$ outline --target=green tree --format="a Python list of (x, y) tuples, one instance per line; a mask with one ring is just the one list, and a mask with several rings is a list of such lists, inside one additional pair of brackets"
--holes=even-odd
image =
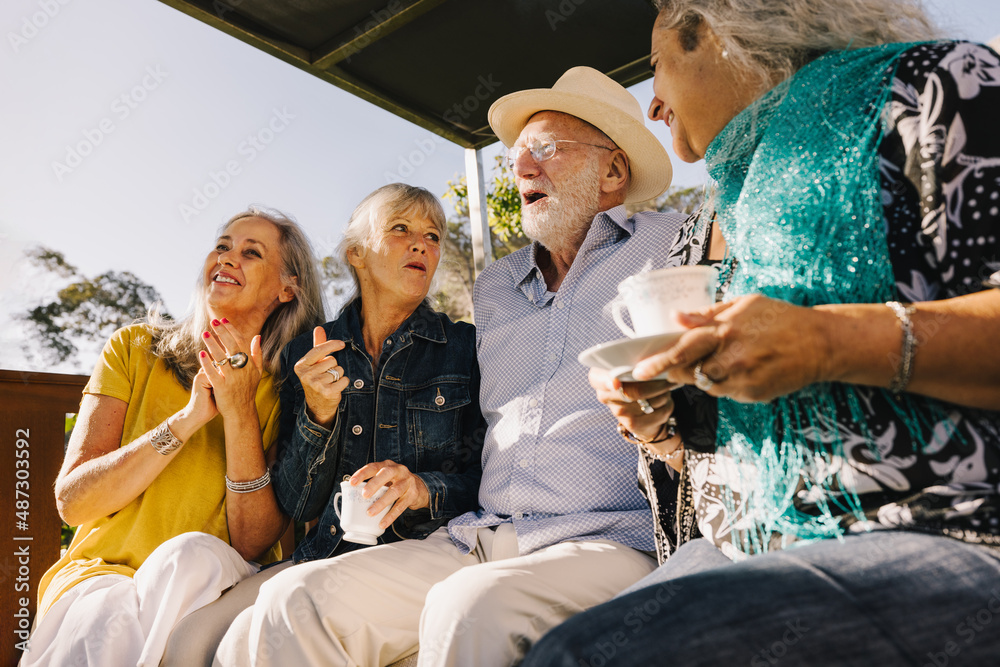
[[(448, 233), (444, 245), (444, 255), (438, 271), (438, 290), (435, 295), (438, 303), (438, 308), (455, 320), (472, 321), (472, 288), (475, 278), (474, 251), (470, 231), (469, 204), (466, 178), (463, 176), (447, 182), (447, 189), (443, 196), (453, 207), (453, 213), (448, 222)], [(501, 258), (528, 244), (529, 240), (524, 236), (521, 225), (520, 197), (512, 173), (505, 167), (502, 157), (497, 156), (491, 178), (486, 187), (486, 197), (488, 221), (494, 258)]]
[[(506, 166), (501, 156), (497, 156), (492, 175), (492, 180), (486, 185), (486, 198), (488, 217), (488, 223), (491, 233), (491, 242), (495, 258), (500, 258), (528, 244), (529, 240), (523, 233), (521, 218), (521, 200), (513, 175)], [(443, 197), (451, 203), (455, 214), (454, 221), (463, 223), (468, 228), (469, 214), (467, 179), (463, 176), (455, 180), (447, 182), (447, 189)]]
[(703, 185), (685, 188), (670, 187), (665, 193), (654, 199), (626, 205), (627, 212), (630, 216), (637, 212), (644, 211), (675, 211), (689, 215), (695, 211), (702, 204), (705, 195)]
[[(143, 317), (151, 306), (162, 299), (157, 290), (129, 272), (108, 271), (93, 278), (86, 278), (57, 251), (43, 247), (29, 248), (25, 253), (31, 263), (56, 276), (71, 282), (57, 292), (55, 297), (14, 316), (36, 335), (27, 337), (25, 354), (37, 353), (48, 363), (56, 364), (73, 361), (79, 353), (78, 345), (85, 342), (102, 344), (117, 329)], [(162, 309), (161, 314), (170, 317)]]

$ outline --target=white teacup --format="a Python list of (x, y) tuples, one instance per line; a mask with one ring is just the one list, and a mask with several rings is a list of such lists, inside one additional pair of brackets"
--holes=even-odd
[[(376, 545), (378, 537), (384, 533), (384, 529), (379, 527), (379, 523), (388, 512), (389, 506), (374, 516), (367, 515), (368, 509), (387, 491), (388, 487), (383, 485), (371, 498), (364, 498), (362, 494), (365, 484), (352, 485), (348, 479), (341, 483), (341, 491), (336, 493), (334, 497), (334, 509), (341, 523), (341, 527), (344, 531), (344, 540), (367, 545)], [(343, 499), (343, 512), (337, 503)]]
[[(662, 269), (633, 275), (620, 283), (618, 288), (619, 294), (611, 304), (613, 320), (625, 334), (631, 338), (644, 337), (684, 330), (677, 317), (677, 313), (699, 309), (711, 305), (715, 302), (717, 275), (716, 269), (709, 266), (687, 266)], [(631, 328), (625, 321), (622, 313), (627, 310), (632, 324)]]

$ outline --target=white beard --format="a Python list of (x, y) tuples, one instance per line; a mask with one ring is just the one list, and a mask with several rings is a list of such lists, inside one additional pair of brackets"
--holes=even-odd
[[(547, 197), (533, 205), (522, 210), (522, 228), (527, 237), (538, 242), (551, 252), (558, 253), (579, 248), (599, 210), (600, 188), (600, 165), (595, 160), (570, 177), (556, 189), (555, 184), (542, 189), (548, 193)], [(536, 181), (526, 181), (520, 184), (526, 190), (540, 186)]]

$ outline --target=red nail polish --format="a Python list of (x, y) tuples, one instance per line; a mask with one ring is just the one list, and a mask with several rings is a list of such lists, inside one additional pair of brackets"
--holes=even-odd
[(220, 321), (224, 324), (228, 324), (229, 323), (228, 319), (224, 318)]
[(202, 351), (199, 354), (201, 358), (205, 358), (207, 356), (206, 352)]
[(208, 338), (210, 338), (210, 333), (206, 331), (207, 332), (203, 332), (203, 337), (207, 339)]
[(216, 319), (213, 319), (210, 323), (214, 326), (218, 326), (220, 325), (220, 321)]

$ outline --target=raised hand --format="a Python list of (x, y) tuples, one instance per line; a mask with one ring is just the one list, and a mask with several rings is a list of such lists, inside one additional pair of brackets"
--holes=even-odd
[(254, 336), (248, 344), (234, 327), (230, 326), (228, 320), (212, 320), (213, 331), (203, 333), (207, 351), (200, 354), (202, 368), (212, 386), (215, 403), (225, 419), (241, 413), (248, 414), (251, 409), (256, 415), (256, 393), (263, 370), (263, 363), (259, 335)]
[(339, 340), (327, 340), (325, 330), (319, 326), (313, 330), (314, 347), (299, 359), (294, 366), (294, 371), (302, 384), (309, 416), (316, 424), (330, 429), (336, 415), (341, 399), (342, 393), (349, 383), (349, 379), (344, 374), (344, 370), (331, 353), (344, 349), (345, 343)]
[(201, 368), (193, 379), (189, 402), (182, 411), (185, 417), (191, 421), (195, 428), (199, 428), (213, 419), (219, 412), (213, 396), (213, 388), (205, 369)]

